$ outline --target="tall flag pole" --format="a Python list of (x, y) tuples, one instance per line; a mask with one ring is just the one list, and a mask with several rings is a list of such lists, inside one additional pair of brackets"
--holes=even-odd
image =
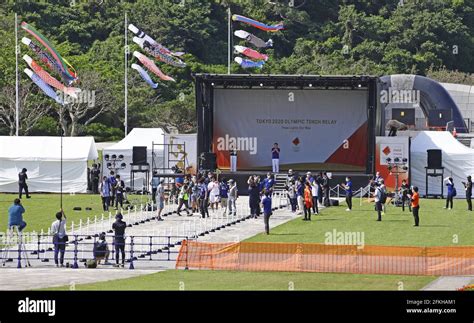
[(124, 38), (125, 42), (124, 53), (125, 70), (124, 77), (124, 85), (125, 89), (124, 92), (125, 108), (124, 119), (125, 136), (127, 136), (128, 132), (128, 54), (129, 54), (127, 29), (128, 25), (127, 18), (127, 14), (125, 11), (124, 28)]
[(232, 38), (232, 18), (231, 9), (229, 5), (228, 12), (228, 74), (232, 73), (231, 72), (231, 68), (232, 50), (232, 42), (231, 44)]
[(19, 50), (18, 41), (18, 20), (17, 13), (15, 13), (15, 51), (16, 61), (15, 78), (16, 76), (15, 82), (16, 92), (15, 97), (16, 95), (15, 102), (15, 111), (16, 131), (16, 136), (19, 136), (19, 83), (18, 62), (18, 57), (20, 49)]

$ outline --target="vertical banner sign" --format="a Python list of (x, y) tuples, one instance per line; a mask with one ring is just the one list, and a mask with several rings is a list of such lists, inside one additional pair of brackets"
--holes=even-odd
[[(384, 180), (388, 190), (393, 191), (396, 186), (396, 176), (388, 168), (388, 164), (387, 160), (389, 157), (392, 162), (397, 158), (401, 161), (405, 158), (407, 159), (406, 165), (410, 170), (409, 137), (376, 137), (376, 171), (380, 173)], [(409, 170), (408, 172), (399, 174), (398, 179), (398, 186), (400, 186), (403, 179), (405, 179), (409, 184)]]

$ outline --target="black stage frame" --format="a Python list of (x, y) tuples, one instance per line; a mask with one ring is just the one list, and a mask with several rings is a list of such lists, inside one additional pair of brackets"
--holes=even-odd
[[(343, 90), (368, 91), (367, 109), (368, 119), (368, 128), (369, 132), (367, 145), (369, 154), (367, 162), (365, 175), (374, 173), (375, 169), (375, 137), (384, 134), (384, 130), (381, 120), (382, 113), (379, 107), (378, 94), (380, 90), (380, 82), (378, 77), (370, 76), (332, 76), (310, 75), (268, 75), (246, 74), (194, 74), (197, 121), (197, 153), (199, 157), (203, 153), (212, 153), (213, 126), (214, 92), (214, 88), (244, 88), (267, 89), (271, 88), (278, 89), (331, 90)], [(310, 170), (313, 171), (323, 171), (321, 170)]]

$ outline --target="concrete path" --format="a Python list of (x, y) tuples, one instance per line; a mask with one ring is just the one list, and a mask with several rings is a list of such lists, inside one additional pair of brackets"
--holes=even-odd
[(57, 268), (53, 269), (49, 268), (25, 268), (20, 270), (11, 268), (4, 268), (0, 270), (0, 290), (22, 290), (39, 289), (51, 287), (66, 286), (73, 290), (75, 285), (89, 283), (128, 278), (159, 272), (160, 270), (123, 270), (107, 269), (103, 268), (99, 269), (69, 269)]
[(453, 291), (463, 287), (463, 286), (474, 283), (474, 276), (442, 276), (440, 277), (421, 289), (421, 290), (426, 291)]

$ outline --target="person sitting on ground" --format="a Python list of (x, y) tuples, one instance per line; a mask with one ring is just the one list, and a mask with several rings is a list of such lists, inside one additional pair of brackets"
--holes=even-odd
[(108, 245), (106, 241), (106, 236), (105, 232), (103, 232), (99, 235), (99, 239), (98, 241), (94, 243), (93, 252), (94, 258), (97, 264), (99, 265), (101, 261), (105, 259), (105, 264), (107, 265), (109, 264), (108, 260), (110, 252), (109, 251)]

